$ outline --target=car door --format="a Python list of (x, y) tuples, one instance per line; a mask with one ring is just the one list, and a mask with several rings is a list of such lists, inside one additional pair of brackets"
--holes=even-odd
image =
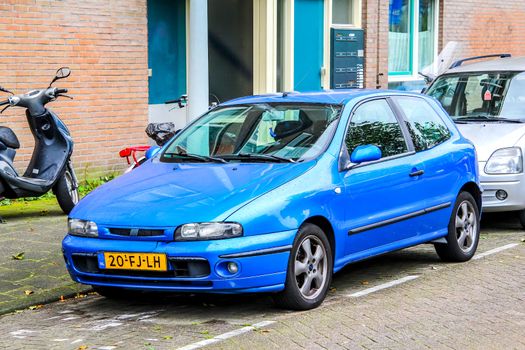
[(453, 204), (457, 193), (453, 190), (460, 187), (463, 176), (461, 168), (455, 165), (461, 163), (462, 152), (453, 152), (453, 145), (443, 146), (451, 137), (451, 133), (441, 116), (441, 109), (433, 108), (430, 101), (425, 98), (413, 96), (394, 96), (392, 100), (400, 112), (413, 142), (416, 154), (425, 165), (424, 173), (420, 179), (420, 184), (426, 200), (426, 214), (422, 223), (424, 226), (423, 231), (430, 235), (440, 230), (446, 230), (451, 210), (445, 210)]
[(421, 233), (421, 224), (414, 218), (423, 211), (425, 206), (424, 194), (420, 193), (420, 173), (424, 171), (424, 166), (413, 149), (413, 145), (408, 136), (408, 132), (395, 113), (387, 99), (375, 99), (361, 104), (353, 110), (347, 129), (342, 151), (342, 159), (351, 159), (347, 156), (359, 145), (374, 144), (382, 150), (382, 158), (376, 161), (359, 164), (346, 163), (341, 172), (345, 188), (342, 192), (345, 209), (345, 220), (344, 225), (348, 232), (346, 251), (356, 259), (398, 247), (397, 242), (410, 239)]

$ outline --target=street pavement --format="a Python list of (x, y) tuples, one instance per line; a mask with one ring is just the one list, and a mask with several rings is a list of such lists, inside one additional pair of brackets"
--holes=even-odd
[(61, 251), (61, 243), (66, 230), (66, 216), (62, 213), (54, 200), (43, 200), (35, 202), (24, 202), (11, 206), (0, 206), (0, 216), (3, 220), (0, 224), (0, 314), (60, 299), (61, 296), (69, 296), (91, 289), (72, 282), (65, 267)]
[[(441, 263), (430, 244), (414, 247), (348, 266), (335, 276), (328, 298), (319, 309), (303, 312), (291, 312), (275, 308), (267, 295), (222, 296), (146, 294), (118, 301), (106, 299), (93, 293), (5, 315), (0, 318), (0, 349), (198, 349), (202, 348), (233, 349), (384, 349), (525, 349), (525, 278), (523, 271), (525, 264), (525, 236), (513, 215), (490, 216), (483, 222), (481, 238), (476, 259), (462, 264)], [(51, 278), (61, 290), (76, 291), (61, 269), (40, 269), (40, 265), (48, 265), (60, 261), (59, 242), (63, 234), (64, 216), (49, 213), (43, 218), (11, 218), (1, 229), (0, 237), (15, 238), (6, 234), (5, 226), (25, 237), (26, 256), (32, 256), (31, 247), (39, 248), (32, 259), (41, 263), (15, 265), (26, 260), (8, 261), (11, 265), (2, 260), (1, 274), (2, 286), (24, 270), (35, 269), (31, 282), (23, 286), (13, 286), (13, 291), (23, 292), (24, 288), (46, 289), (45, 278)], [(19, 251), (19, 246), (15, 246), (8, 254)], [(49, 236), (39, 236), (36, 232), (47, 232)], [(38, 277), (44, 271), (48, 277)], [(33, 226), (32, 232), (24, 223)]]

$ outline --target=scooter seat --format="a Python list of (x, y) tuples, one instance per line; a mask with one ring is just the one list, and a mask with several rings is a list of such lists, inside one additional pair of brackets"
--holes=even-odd
[(16, 149), (20, 148), (20, 144), (18, 139), (14, 132), (9, 128), (7, 127), (0, 126), (0, 142), (4, 144), (9, 148)]

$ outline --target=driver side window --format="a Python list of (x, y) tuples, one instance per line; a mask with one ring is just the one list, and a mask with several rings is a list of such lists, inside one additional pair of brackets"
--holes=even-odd
[(380, 148), (383, 158), (405, 153), (408, 149), (407, 145), (400, 126), (394, 114), (386, 100), (382, 99), (364, 103), (356, 109), (351, 118), (345, 141), (349, 154), (351, 154), (357, 146), (364, 145), (374, 145)]

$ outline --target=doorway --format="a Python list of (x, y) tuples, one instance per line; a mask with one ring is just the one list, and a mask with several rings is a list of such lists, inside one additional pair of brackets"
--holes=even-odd
[(254, 82), (253, 73), (253, 21), (253, 1), (239, 0), (208, 0), (208, 39), (210, 102), (217, 102), (216, 97), (221, 102), (238, 97), (252, 94)]

